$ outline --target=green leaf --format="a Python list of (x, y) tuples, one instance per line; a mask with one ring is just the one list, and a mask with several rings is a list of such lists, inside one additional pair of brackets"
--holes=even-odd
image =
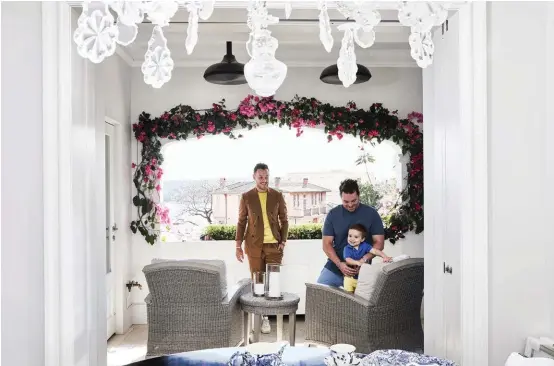
[(148, 213), (149, 211), (147, 205), (143, 205), (142, 207), (141, 205), (141, 213), (144, 215)]

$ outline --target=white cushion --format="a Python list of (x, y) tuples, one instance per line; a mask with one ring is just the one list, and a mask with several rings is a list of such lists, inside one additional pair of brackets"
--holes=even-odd
[(387, 264), (384, 263), (375, 263), (371, 264), (363, 264), (360, 269), (358, 277), (358, 282), (355, 290), (355, 294), (369, 301), (369, 299), (375, 287), (377, 281), (378, 275), (382, 272), (382, 268)]
[[(357, 286), (355, 292), (355, 294), (369, 301), (370, 297), (373, 292), (379, 275), (382, 271), (382, 268), (389, 263), (377, 262), (373, 261), (373, 264), (363, 264), (360, 269), (359, 273)], [(397, 262), (401, 260), (409, 259), (410, 257), (407, 255), (400, 255), (393, 258), (393, 262)]]

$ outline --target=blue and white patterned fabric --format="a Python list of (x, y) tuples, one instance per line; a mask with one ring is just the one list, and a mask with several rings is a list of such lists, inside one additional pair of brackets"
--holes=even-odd
[[(237, 352), (243, 354), (247, 350), (242, 347), (230, 348), (213, 349), (189, 352), (167, 356), (167, 366), (225, 366), (229, 364), (233, 355), (235, 357), (231, 365), (236, 366), (245, 366), (249, 365), (253, 358), (236, 356)], [(281, 360), (277, 357), (260, 357), (261, 363), (256, 363), (256, 365), (265, 366), (275, 366), (283, 364), (289, 366), (322, 366), (324, 358), (330, 354), (329, 349), (323, 348), (293, 347), (286, 347), (283, 352)]]
[[(288, 347), (284, 348), (280, 359), (278, 355), (271, 355), (255, 358), (251, 355), (244, 355), (246, 348), (229, 348), (212, 349), (189, 352), (141, 361), (136, 365), (149, 366), (246, 366), (252, 365), (258, 366), (325, 366), (325, 358), (331, 355), (331, 351), (326, 348)], [(380, 350), (367, 355), (355, 354), (362, 359), (361, 363), (356, 362), (360, 366), (457, 366), (453, 362), (430, 356), (399, 350)]]
[(457, 366), (454, 362), (427, 355), (392, 349), (393, 350), (382, 350), (376, 351), (366, 356), (362, 361), (361, 366)]

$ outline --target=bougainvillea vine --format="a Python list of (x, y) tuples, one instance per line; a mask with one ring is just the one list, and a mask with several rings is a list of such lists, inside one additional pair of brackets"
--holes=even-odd
[(404, 237), (405, 232), (414, 231), (418, 233), (423, 232), (423, 136), (419, 127), (423, 120), (422, 113), (412, 112), (405, 118), (399, 118), (396, 111), (390, 111), (380, 103), (375, 103), (366, 109), (358, 108), (355, 103), (349, 102), (346, 106), (336, 107), (313, 98), (297, 97), (290, 101), (281, 101), (271, 98), (260, 98), (249, 95), (241, 102), (236, 110), (227, 110), (224, 100), (213, 104), (209, 110), (198, 110), (186, 105), (179, 105), (157, 117), (153, 118), (150, 114), (143, 112), (133, 127), (135, 137), (142, 145), (141, 160), (137, 165), (132, 163), (135, 170), (133, 180), (137, 193), (132, 202), (137, 208), (137, 219), (131, 222), (131, 230), (144, 236), (146, 241), (151, 244), (155, 243), (160, 233), (159, 226), (170, 224), (168, 209), (159, 204), (160, 181), (163, 174), (162, 167), (163, 157), (161, 153), (163, 139), (176, 140), (199, 139), (206, 135), (224, 134), (233, 139), (241, 137), (235, 130), (256, 128), (259, 122), (264, 122), (295, 130), (297, 136), (301, 136), (304, 128), (323, 127), (329, 142), (348, 134), (358, 137), (364, 142), (380, 142), (386, 140), (391, 140), (400, 146), (403, 154), (409, 154), (410, 159), (407, 165), (407, 179), (405, 187), (385, 229), (385, 236), (392, 244)]

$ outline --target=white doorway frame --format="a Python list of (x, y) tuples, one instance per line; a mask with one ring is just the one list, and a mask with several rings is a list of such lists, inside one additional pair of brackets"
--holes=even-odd
[(459, 85), (461, 101), (460, 105), (461, 117), (461, 146), (465, 147), (462, 157), (461, 191), (462, 212), (461, 249), (461, 325), (462, 361), (464, 365), (489, 365), (489, 343), (488, 258), (488, 245), (489, 241), (488, 226), (489, 207), (488, 202), (488, 113), (487, 105), (488, 99), (488, 77), (487, 10), (489, 6), (488, 2), (474, 1), (459, 8), (460, 36), (460, 80), (466, 81)]
[[(72, 75), (66, 71), (72, 69), (72, 46), (71, 7), (80, 6), (80, 2), (43, 2), (43, 87), (44, 155), (44, 194), (45, 336), (45, 366), (74, 366), (73, 351), (75, 341), (72, 329), (75, 310), (70, 308), (66, 296), (71, 296), (71, 279), (64, 275), (66, 267), (71, 265), (69, 253), (73, 245), (70, 227), (72, 221), (71, 212), (71, 199), (63, 193), (71, 190), (71, 140), (72, 116), (71, 89)], [(461, 32), (460, 47), (460, 64), (461, 80), (466, 81), (461, 85), (463, 145), (468, 148), (463, 158), (464, 181), (462, 194), (464, 225), (461, 253), (461, 279), (462, 358), (464, 366), (488, 364), (488, 164), (487, 61), (487, 4), (483, 2), (471, 2), (458, 6), (460, 25), (468, 32)], [(91, 306), (87, 310), (87, 320), (92, 323), (105, 320), (105, 301), (98, 301), (98, 297), (103, 295), (103, 270), (95, 270), (96, 280), (86, 286), (91, 286), (87, 293), (92, 303), (98, 303), (98, 307)], [(106, 348), (100, 342), (106, 335), (92, 325), (88, 343), (89, 365), (106, 365)], [(91, 231), (87, 242), (89, 254), (94, 252), (92, 246), (98, 235)], [(88, 260), (91, 267), (99, 266), (101, 259), (93, 256)], [(430, 263), (426, 260), (425, 266), (442, 266), (442, 262)], [(87, 78), (85, 85), (89, 86), (91, 81)], [(128, 223), (121, 223), (121, 228)]]
[[(117, 244), (117, 238), (122, 236), (120, 231), (115, 233), (116, 237), (114, 252), (114, 267), (113, 269), (115, 281), (115, 290), (116, 312), (115, 316), (116, 322), (116, 334), (122, 334), (128, 329), (125, 329), (125, 313), (127, 310), (127, 290), (124, 285), (126, 281), (124, 268), (128, 268), (124, 262), (126, 254), (124, 245), (120, 241), (120, 245)], [(123, 127), (121, 123), (115, 119), (105, 115), (104, 121), (114, 126), (115, 133), (113, 143), (114, 147), (113, 156), (113, 164), (116, 169), (120, 167), (125, 166), (122, 155), (125, 148), (122, 129)], [(124, 195), (120, 184), (116, 184), (113, 188), (113, 197), (115, 197), (114, 220), (120, 230), (125, 230), (129, 224), (122, 220), (125, 216), (123, 211), (127, 209), (125, 202), (129, 202), (130, 198)]]
[[(112, 279), (108, 282), (113, 282), (114, 320), (114, 325), (112, 334), (108, 325), (108, 339), (113, 334), (121, 334), (123, 332), (122, 328), (123, 324), (123, 314), (126, 308), (125, 304), (126, 302), (123, 296), (123, 285), (124, 281), (121, 260), (124, 254), (120, 252), (123, 245), (116, 245), (119, 233), (113, 230), (113, 225), (117, 225), (119, 231), (122, 227), (120, 217), (121, 208), (119, 204), (121, 195), (120, 185), (113, 181), (117, 170), (121, 165), (121, 154), (123, 141), (122, 140), (120, 130), (120, 123), (108, 116), (104, 117), (105, 124), (112, 127), (112, 133), (104, 133), (110, 136), (110, 153), (111, 157), (110, 178), (111, 182), (110, 193), (110, 203), (112, 207), (112, 220), (108, 222), (107, 235), (114, 237), (116, 239), (110, 239), (110, 251), (111, 273)], [(107, 281), (106, 286), (109, 285)]]
[[(104, 122), (98, 113), (95, 93), (94, 66), (89, 63), (84, 63), (83, 75), (76, 76), (69, 70), (73, 70), (72, 7), (68, 2), (42, 2), (43, 74), (43, 164), (44, 224), (45, 348), (45, 366), (66, 366), (81, 364), (104, 366), (107, 362), (105, 331), (106, 321), (105, 281), (99, 280), (105, 273), (105, 257), (97, 248), (104, 239), (103, 224), (98, 219), (105, 214), (102, 205), (95, 204), (96, 190), (103, 185), (103, 174), (94, 174), (101, 170), (104, 163), (91, 153), (95, 151), (99, 125), (98, 121)], [(80, 187), (86, 203), (93, 203), (83, 211), (85, 222), (82, 242), (74, 243), (73, 220), (72, 181), (74, 159), (95, 162), (87, 166), (79, 167), (84, 170), (80, 174), (86, 178), (86, 187)], [(83, 293), (73, 278), (73, 255), (76, 244), (85, 253), (85, 273), (86, 283), (83, 284), (86, 301), (85, 309), (75, 309), (74, 299)], [(75, 77), (84, 87), (81, 94), (83, 109), (78, 111), (88, 122), (86, 131), (73, 120), (73, 82)], [(79, 138), (87, 155), (74, 156), (76, 148), (74, 140)], [(85, 319), (80, 318), (81, 325), (75, 321), (77, 314), (84, 314)]]

